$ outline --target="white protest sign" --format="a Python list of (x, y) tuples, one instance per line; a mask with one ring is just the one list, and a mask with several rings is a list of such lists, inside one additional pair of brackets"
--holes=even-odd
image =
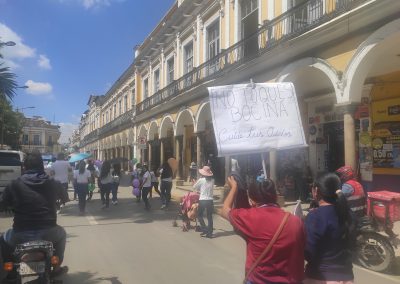
[(268, 151), (272, 149), (286, 149), (306, 146), (304, 132), (294, 87), (292, 83), (264, 83), (260, 84), (246, 84), (212, 87), (208, 88), (214, 130), (219, 156), (224, 156), (237, 154), (256, 153)]

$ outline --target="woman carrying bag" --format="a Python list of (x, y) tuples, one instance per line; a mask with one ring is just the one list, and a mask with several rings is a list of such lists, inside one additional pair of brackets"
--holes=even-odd
[(250, 284), (261, 284), (286, 283), (299, 284), (302, 282), (304, 273), (304, 256), (305, 236), (302, 221), (297, 217), (282, 210), (276, 202), (277, 196), (274, 183), (268, 179), (264, 179), (250, 185), (247, 192), (251, 208), (232, 208), (238, 189), (237, 183), (231, 175), (227, 181), (230, 188), (230, 191), (224, 202), (222, 212), (222, 216), (230, 221), (235, 230), (244, 238), (247, 244), (247, 254), (245, 268), (245, 278), (243, 283)]

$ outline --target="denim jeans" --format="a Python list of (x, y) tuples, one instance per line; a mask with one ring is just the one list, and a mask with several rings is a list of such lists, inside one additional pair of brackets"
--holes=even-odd
[(113, 183), (112, 190), (112, 201), (114, 202), (118, 200), (117, 195), (118, 195), (118, 191), (119, 183)]
[[(16, 232), (12, 229), (9, 229), (2, 237), (5, 243), (1, 242), (2, 246), (3, 258), (6, 260), (10, 259), (4, 254), (7, 250), (12, 253), (16, 245), (19, 244), (30, 241), (39, 240), (51, 241), (55, 250), (54, 254), (59, 257), (61, 264), (64, 258), (64, 254), (66, 243), (66, 234), (65, 229), (57, 225), (53, 227), (48, 229), (32, 230), (20, 232)], [(4, 244), (8, 245), (8, 248), (3, 248)], [(12, 254), (8, 256), (9, 258)]]
[(113, 183), (108, 183), (104, 184), (101, 184), (100, 191), (101, 189), (101, 196), (102, 204), (106, 206), (108, 209), (109, 205), (109, 201), (110, 193), (112, 189), (113, 185)]
[(86, 201), (86, 197), (88, 192), (88, 184), (86, 183), (77, 183), (77, 191), (79, 203), (79, 210), (81, 213), (85, 212)]
[(146, 209), (150, 209), (150, 204), (148, 200), (148, 195), (151, 189), (152, 189), (151, 185), (150, 187), (143, 187), (141, 191), (142, 198), (145, 204)]
[[(213, 231), (213, 219), (212, 215), (214, 210), (214, 207), (213, 200), (199, 200), (198, 215), (198, 219), (201, 226), (202, 231), (208, 235), (212, 235)], [(203, 216), (204, 211), (206, 211), (206, 214), (208, 222), (208, 226), (206, 226), (204, 221)]]
[(172, 182), (162, 180), (161, 183), (160, 190), (161, 188), (161, 194), (162, 204), (168, 206), (170, 202), (171, 198), (171, 196)]

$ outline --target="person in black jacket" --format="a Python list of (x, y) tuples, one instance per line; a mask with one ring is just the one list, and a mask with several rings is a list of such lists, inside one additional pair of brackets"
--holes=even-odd
[(161, 188), (160, 186), (161, 192), (162, 204), (161, 209), (167, 208), (169, 205), (171, 198), (172, 180), (173, 174), (172, 170), (170, 166), (166, 161), (162, 166), (161, 171), (160, 169), (161, 177)]
[[(55, 255), (59, 257), (61, 264), (63, 260), (66, 242), (66, 232), (62, 227), (57, 225), (56, 200), (63, 196), (63, 187), (60, 183), (52, 179), (45, 173), (41, 153), (29, 153), (24, 160), (24, 172), (22, 176), (13, 181), (5, 189), (0, 201), (0, 209), (10, 207), (14, 208), (14, 218), (13, 227), (6, 232), (0, 239), (3, 259), (6, 261), (12, 260), (12, 253), (16, 245), (22, 243), (35, 240), (44, 240), (52, 242), (55, 250)], [(60, 266), (54, 270), (54, 274), (58, 274), (66, 272), (69, 268)]]

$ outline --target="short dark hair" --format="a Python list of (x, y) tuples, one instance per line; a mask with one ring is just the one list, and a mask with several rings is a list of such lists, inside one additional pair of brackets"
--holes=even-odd
[(57, 159), (58, 160), (64, 160), (65, 158), (65, 157), (64, 153), (60, 152), (59, 154), (58, 152)]
[(24, 162), (24, 166), (25, 170), (33, 170), (37, 171), (44, 172), (44, 169), (43, 160), (40, 152), (31, 152), (26, 155)]

